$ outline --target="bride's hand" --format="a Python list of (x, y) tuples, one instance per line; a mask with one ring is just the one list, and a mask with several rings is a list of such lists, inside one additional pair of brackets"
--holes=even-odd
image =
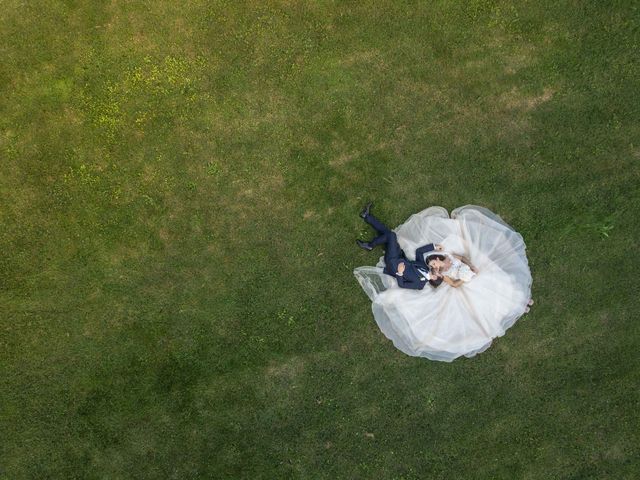
[(478, 273), (478, 269), (474, 266), (470, 266), (470, 268), (472, 271), (473, 272), (477, 274)]

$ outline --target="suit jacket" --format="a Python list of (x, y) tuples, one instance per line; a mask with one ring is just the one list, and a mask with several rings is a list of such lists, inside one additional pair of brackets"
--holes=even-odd
[[(388, 259), (385, 266), (384, 273), (394, 276), (397, 280), (399, 287), (404, 288), (422, 290), (428, 281), (427, 277), (416, 268), (419, 267), (428, 273), (429, 269), (424, 259), (424, 255), (429, 252), (435, 250), (435, 245), (431, 243), (418, 248), (415, 255), (416, 259), (413, 261), (408, 260), (402, 251), (400, 256), (393, 259)], [(402, 275), (397, 274), (399, 263), (405, 263), (405, 269)]]

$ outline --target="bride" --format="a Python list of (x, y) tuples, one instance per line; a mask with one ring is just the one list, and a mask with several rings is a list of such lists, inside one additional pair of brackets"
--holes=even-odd
[(465, 257), (458, 255), (446, 253), (442, 255), (433, 255), (429, 256), (428, 263), (431, 271), (437, 276), (443, 278), (443, 281), (453, 287), (458, 287), (472, 279), (478, 271)]
[(396, 279), (389, 272), (382, 256), (376, 267), (358, 267), (353, 272), (371, 301), (374, 317), (382, 332), (405, 354), (443, 361), (451, 361), (461, 356), (471, 357), (487, 349), (494, 338), (501, 336), (534, 304), (530, 299), (532, 281), (522, 236), (516, 232), (497, 215), (482, 207), (469, 205), (454, 210), (450, 215), (443, 207), (432, 207), (413, 215), (394, 231), (402, 253), (418, 251), (420, 257), (427, 241), (440, 244), (426, 253), (423, 258), (406, 261), (409, 265), (424, 260), (423, 264), (429, 268), (430, 284), (420, 290), (400, 288)]

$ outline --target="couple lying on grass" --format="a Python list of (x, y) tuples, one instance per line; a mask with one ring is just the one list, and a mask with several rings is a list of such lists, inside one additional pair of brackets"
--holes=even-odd
[[(359, 267), (353, 272), (371, 300), (374, 316), (383, 333), (403, 352), (436, 360), (450, 361), (463, 355), (469, 357), (483, 351), (490, 346), (493, 339), (504, 334), (533, 303), (530, 297), (532, 281), (522, 237), (498, 216), (483, 207), (467, 206), (454, 210), (451, 215), (441, 207), (432, 207), (413, 215), (395, 230), (391, 230), (371, 214), (371, 204), (367, 204), (359, 215), (376, 230), (377, 236), (369, 242), (357, 241), (360, 247), (369, 251), (382, 244), (386, 251), (376, 267)], [(404, 252), (416, 252), (413, 260)]]

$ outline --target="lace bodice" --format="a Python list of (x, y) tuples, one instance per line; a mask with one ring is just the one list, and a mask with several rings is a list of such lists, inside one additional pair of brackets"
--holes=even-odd
[(446, 257), (450, 260), (451, 264), (450, 268), (447, 270), (442, 272), (442, 274), (454, 280), (460, 279), (466, 282), (471, 280), (476, 274), (471, 270), (469, 266), (458, 259), (447, 253), (445, 253)]

